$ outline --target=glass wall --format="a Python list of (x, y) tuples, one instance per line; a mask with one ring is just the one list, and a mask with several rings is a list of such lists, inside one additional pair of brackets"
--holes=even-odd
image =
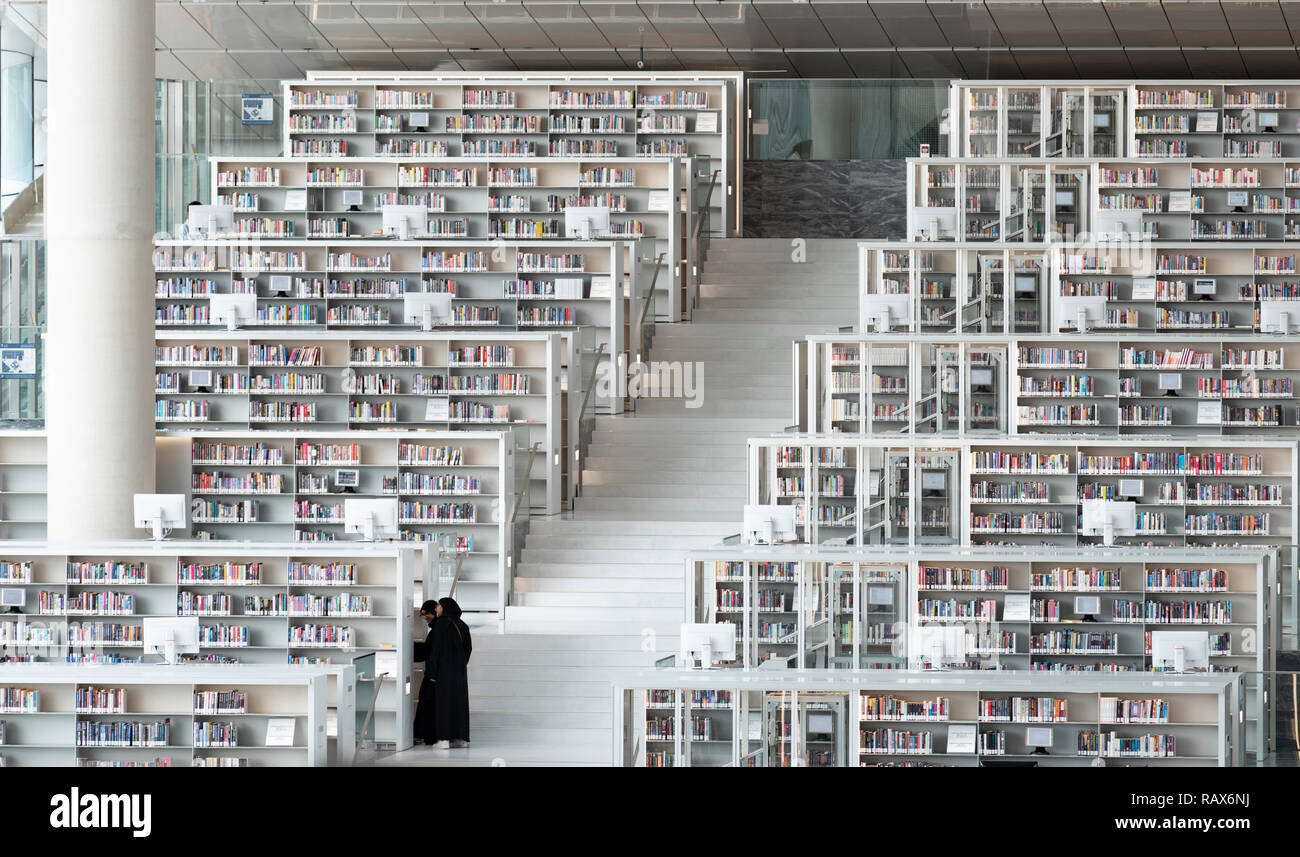
[(45, 241), (37, 239), (0, 241), (0, 344), (36, 343), (37, 377), (31, 380), (0, 379), (0, 428), (37, 428), (43, 426), (43, 386), (44, 356), (41, 336), (46, 320), (45, 283)]
[(946, 143), (939, 132), (948, 104), (948, 80), (830, 80), (751, 80), (747, 86), (750, 112), (748, 158), (755, 160), (791, 159), (808, 160), (864, 160), (899, 159), (918, 155), (920, 144), (930, 144), (932, 154), (944, 154)]

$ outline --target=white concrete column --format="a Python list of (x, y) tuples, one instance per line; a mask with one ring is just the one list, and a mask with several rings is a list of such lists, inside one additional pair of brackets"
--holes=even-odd
[(48, 282), (45, 407), (48, 442), (48, 515), (50, 539), (102, 539), (140, 537), (132, 522), (132, 494), (153, 492), (155, 473), (153, 402), (153, 278), (151, 254), (155, 201), (154, 154), (155, 0), (58, 0), (48, 4), (48, 138), (45, 212)]

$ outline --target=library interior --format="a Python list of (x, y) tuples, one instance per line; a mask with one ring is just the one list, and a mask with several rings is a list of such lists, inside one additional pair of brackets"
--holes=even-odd
[(0, 4), (0, 759), (4, 767), (1294, 767), (1300, 764), (1300, 268), (1300, 2), (1145, 0), (498, 2), (335, 0), (11, 0)]

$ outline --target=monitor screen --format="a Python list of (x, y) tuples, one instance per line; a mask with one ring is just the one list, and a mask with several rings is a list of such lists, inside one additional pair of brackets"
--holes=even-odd
[(1016, 296), (1032, 296), (1035, 294), (1037, 285), (1037, 276), (1032, 274), (1015, 274), (1014, 288)]
[(1093, 615), (1101, 612), (1099, 596), (1081, 596), (1076, 598), (1075, 603), (1075, 613), (1081, 615)]
[(1160, 389), (1165, 390), (1181, 390), (1183, 387), (1183, 376), (1174, 371), (1169, 373), (1161, 372), (1159, 380)]
[(1228, 205), (1236, 207), (1243, 207), (1249, 205), (1249, 194), (1245, 191), (1228, 191)]
[(941, 472), (922, 472), (922, 491), (943, 491), (946, 485), (945, 474)]
[(972, 386), (987, 387), (992, 385), (994, 381), (992, 369), (984, 368), (970, 370), (970, 382)]
[(1026, 742), (1028, 746), (1035, 747), (1048, 747), (1052, 746), (1052, 741), (1053, 729), (1046, 727), (1030, 727), (1026, 729)]
[(1069, 190), (1056, 189), (1054, 196), (1054, 203), (1057, 208), (1073, 208), (1075, 204), (1075, 191)]
[(1279, 123), (1279, 114), (1276, 112), (1260, 112), (1258, 115), (1258, 125), (1261, 127), (1276, 127)]
[(1111, 125), (1111, 116), (1107, 113), (1096, 113), (1093, 118), (1094, 129), (1109, 129)]
[(1193, 284), (1193, 293), (1197, 295), (1214, 295), (1216, 290), (1216, 281), (1213, 279), (1196, 279)]

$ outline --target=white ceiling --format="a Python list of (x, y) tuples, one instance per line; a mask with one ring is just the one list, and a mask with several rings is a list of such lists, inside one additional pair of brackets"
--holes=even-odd
[[(1300, 0), (868, 0), (602, 0), (498, 0), (494, 2), (363, 0), (157, 0), (158, 75), (175, 78), (292, 78), (314, 69), (579, 70), (632, 69), (642, 46), (648, 69), (726, 68), (821, 77), (1285, 77), (1300, 76)], [(11, 14), (22, 15), (34, 31), (44, 32), (43, 2), (11, 0)]]

